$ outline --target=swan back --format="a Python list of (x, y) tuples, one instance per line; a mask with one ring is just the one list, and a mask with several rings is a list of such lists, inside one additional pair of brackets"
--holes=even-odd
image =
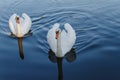
[[(68, 23), (64, 24), (64, 26), (65, 30), (62, 30), (61, 35), (61, 44), (62, 52), (60, 57), (63, 57), (66, 53), (70, 51), (74, 44), (76, 40), (76, 35), (75, 31), (69, 23)], [(56, 36), (55, 32), (58, 27), (59, 29), (60, 24), (56, 23), (57, 24), (54, 24), (52, 28), (48, 31), (47, 37), (47, 41), (48, 41), (50, 47), (55, 54), (57, 54), (57, 40), (55, 38), (55, 34)], [(59, 57), (58, 55), (57, 57)]]

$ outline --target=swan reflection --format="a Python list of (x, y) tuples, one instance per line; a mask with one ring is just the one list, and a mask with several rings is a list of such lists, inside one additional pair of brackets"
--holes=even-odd
[(51, 62), (56, 63), (57, 63), (58, 71), (58, 80), (63, 80), (63, 75), (62, 64), (62, 60), (65, 58), (67, 61), (68, 62), (70, 63), (76, 60), (76, 54), (74, 49), (73, 48), (67, 53), (66, 54), (64, 57), (56, 57), (54, 52), (50, 49), (48, 53), (49, 53), (48, 57)]
[[(19, 37), (17, 38), (18, 42), (19, 52), (21, 60), (22, 59), (24, 59), (23, 47), (22, 43), (24, 37), (28, 37), (28, 36), (32, 36), (32, 34), (31, 29), (27, 34), (23, 35), (25, 36), (23, 37)], [(16, 36), (15, 35), (11, 33), (11, 35), (10, 36), (14, 38), (16, 38)]]
[(18, 41), (19, 51), (21, 59), (24, 59), (24, 56), (22, 43), (22, 38), (18, 38)]

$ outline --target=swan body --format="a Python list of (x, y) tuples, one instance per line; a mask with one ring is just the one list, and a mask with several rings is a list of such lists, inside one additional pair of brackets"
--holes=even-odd
[(55, 54), (57, 57), (64, 57), (65, 54), (70, 51), (74, 44), (76, 40), (76, 35), (75, 31), (69, 23), (65, 23), (64, 26), (65, 30), (62, 30), (59, 28), (60, 24), (56, 23), (55, 23), (52, 28), (48, 31), (47, 38), (48, 43), (51, 49)]
[(24, 37), (24, 35), (28, 33), (30, 29), (32, 21), (31, 20), (29, 16), (25, 13), (24, 14), (23, 12), (22, 17), (19, 17), (19, 15), (15, 14), (12, 15), (9, 20), (9, 27), (13, 35), (15, 35), (17, 37)]

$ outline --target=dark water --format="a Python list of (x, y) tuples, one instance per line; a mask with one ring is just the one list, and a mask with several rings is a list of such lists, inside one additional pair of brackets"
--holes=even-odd
[[(63, 0), (18, 0), (1, 0), (0, 3), (0, 80), (58, 80), (58, 70), (57, 63), (54, 63), (50, 61), (48, 57), (49, 55), (48, 53), (50, 49), (47, 42), (46, 38), (47, 32), (52, 26), (55, 23), (60, 23), (62, 27), (65, 22), (69, 23), (72, 25), (76, 32), (77, 39), (75, 44), (73, 48), (75, 49), (76, 54), (76, 58), (73, 62), (69, 63), (65, 58), (62, 60), (62, 64), (63, 80), (120, 80), (120, 24), (120, 1), (118, 0)], [(10, 37), (10, 31), (8, 25), (8, 21), (10, 16), (14, 13), (21, 15), (23, 12), (27, 13), (31, 18), (33, 23), (31, 29), (33, 33), (32, 36), (26, 37), (23, 40), (24, 61), (23, 59), (22, 61), (19, 55), (19, 51), (17, 39), (15, 38)]]

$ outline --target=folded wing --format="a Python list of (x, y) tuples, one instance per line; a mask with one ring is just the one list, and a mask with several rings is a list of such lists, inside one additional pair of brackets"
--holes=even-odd
[(24, 18), (20, 18), (20, 22), (21, 30), (21, 34), (24, 35), (29, 32), (32, 22), (30, 17), (25, 13), (23, 13), (22, 16)]
[(47, 37), (47, 41), (48, 41), (50, 47), (55, 54), (57, 51), (57, 40), (55, 38), (55, 34), (56, 36), (55, 32), (58, 27), (59, 29), (60, 24), (56, 23), (57, 24), (54, 24), (52, 28), (48, 31)]
[(9, 27), (12, 33), (16, 35), (17, 31), (16, 33), (16, 24), (15, 19), (17, 15), (15, 14), (14, 14), (10, 17), (9, 22)]
[(76, 40), (76, 35), (75, 31), (69, 23), (66, 23), (64, 26), (65, 30), (62, 31), (61, 36), (61, 46), (63, 55), (64, 55), (68, 52), (70, 51), (74, 44)]

